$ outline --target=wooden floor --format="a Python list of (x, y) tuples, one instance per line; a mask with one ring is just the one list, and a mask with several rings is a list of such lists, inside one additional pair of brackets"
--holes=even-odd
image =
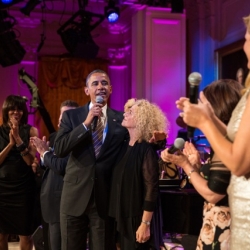
[[(178, 245), (173, 243), (165, 243), (165, 246), (167, 250), (172, 249), (173, 249), (173, 246), (175, 250), (183, 250), (183, 249), (180, 245), (178, 248)], [(9, 242), (9, 250), (20, 250), (19, 247), (19, 242)], [(35, 250), (35, 248), (32, 249)], [(164, 248), (161, 249), (164, 250)]]
[[(9, 242), (8, 244), (9, 250), (20, 250), (19, 246), (19, 242)], [(35, 248), (32, 249), (35, 250)]]
[[(183, 249), (180, 245), (178, 248), (178, 245), (173, 243), (165, 243), (165, 246), (167, 250), (169, 249), (173, 249), (173, 246), (175, 250), (183, 250)], [(9, 242), (9, 250), (20, 250), (19, 247), (19, 242)], [(35, 250), (35, 248), (32, 249)], [(163, 248), (162, 250), (164, 250)]]
[[(167, 249), (168, 250), (172, 249), (179, 250), (184, 250), (184, 248), (179, 244), (175, 243), (171, 243), (171, 241), (166, 239), (164, 239), (164, 241), (165, 249), (164, 248), (160, 249), (163, 250)], [(10, 250), (20, 250), (19, 247), (19, 242), (10, 242), (8, 243), (9, 249)], [(34, 250), (35, 250), (34, 246), (33, 249)]]

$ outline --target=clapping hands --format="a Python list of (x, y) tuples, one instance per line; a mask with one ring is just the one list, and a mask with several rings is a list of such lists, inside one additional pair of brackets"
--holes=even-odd
[(214, 111), (211, 105), (207, 99), (206, 98), (203, 92), (201, 90), (200, 95), (200, 99), (198, 100), (198, 104), (192, 104), (190, 103), (188, 98), (184, 97), (181, 97), (178, 101), (177, 99), (176, 104), (177, 108), (181, 110), (180, 116), (183, 117), (184, 122), (188, 125), (194, 127), (201, 129), (204, 124), (205, 124), (207, 120), (211, 119), (214, 115)]

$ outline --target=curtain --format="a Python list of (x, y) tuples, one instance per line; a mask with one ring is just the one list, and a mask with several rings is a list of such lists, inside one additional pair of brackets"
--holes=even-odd
[[(46, 125), (47, 123), (51, 122), (56, 131), (58, 128), (58, 120), (60, 113), (60, 104), (64, 101), (70, 99), (76, 101), (81, 106), (85, 104), (89, 101), (89, 97), (84, 92), (85, 83), (87, 75), (92, 71), (96, 69), (100, 69), (107, 72), (108, 68), (108, 61), (100, 59), (92, 59), (90, 60), (66, 57), (43, 57), (39, 59), (37, 84), (39, 96), (43, 104), (44, 108), (40, 106), (35, 115), (35, 124), (39, 131), (39, 136), (41, 137), (45, 135), (48, 139), (50, 133)], [(45, 116), (46, 110), (49, 117)]]

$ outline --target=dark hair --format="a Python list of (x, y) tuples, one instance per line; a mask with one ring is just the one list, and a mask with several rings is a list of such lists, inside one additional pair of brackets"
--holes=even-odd
[(108, 79), (110, 83), (110, 79), (107, 73), (104, 71), (100, 69), (97, 69), (88, 74), (87, 78), (86, 79), (86, 85), (88, 88), (88, 83), (91, 76), (96, 73), (101, 73), (105, 74), (108, 78)]
[(14, 110), (16, 109), (24, 111), (20, 121), (20, 124), (27, 124), (28, 120), (28, 111), (26, 103), (26, 101), (23, 97), (15, 95), (9, 95), (5, 100), (2, 107), (2, 115), (3, 125), (8, 125), (9, 118), (8, 113), (10, 110)]
[(238, 103), (241, 97), (241, 92), (243, 88), (237, 81), (229, 79), (220, 79), (220, 80), (212, 82), (212, 83), (205, 87), (204, 91), (203, 89), (204, 94), (210, 103), (214, 110), (215, 114), (223, 123), (227, 124), (229, 121), (232, 113), (234, 109)]
[(66, 106), (67, 107), (79, 107), (78, 103), (72, 100), (66, 100), (62, 102), (60, 106), (60, 110), (61, 108)]

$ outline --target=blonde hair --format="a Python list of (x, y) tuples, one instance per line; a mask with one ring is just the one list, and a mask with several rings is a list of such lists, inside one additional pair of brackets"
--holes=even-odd
[[(245, 24), (247, 32), (250, 33), (250, 15), (246, 16), (248, 17), (243, 17), (243, 20)], [(245, 81), (245, 90), (244, 88), (243, 93), (245, 92), (247, 88), (250, 88), (250, 72), (249, 72)]]
[(152, 133), (155, 131), (162, 131), (167, 133), (169, 128), (169, 123), (166, 117), (160, 108), (155, 104), (151, 103), (148, 101), (144, 99), (129, 99), (126, 103), (124, 107), (124, 111), (126, 112), (133, 106), (137, 106), (137, 108), (133, 110), (136, 124), (137, 133), (138, 141), (140, 142), (143, 140), (148, 141), (152, 137)]

